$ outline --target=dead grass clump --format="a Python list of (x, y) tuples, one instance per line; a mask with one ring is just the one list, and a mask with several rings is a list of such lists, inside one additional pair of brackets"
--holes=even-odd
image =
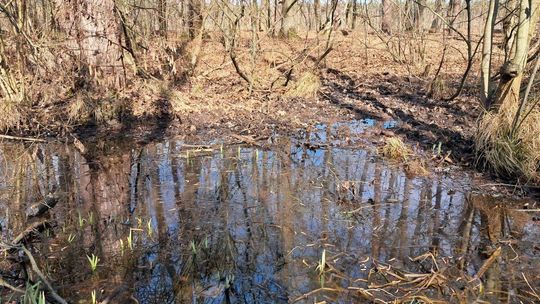
[(524, 178), (534, 182), (540, 182), (540, 112), (535, 110), (530, 114), (517, 130), (512, 135), (512, 125), (515, 114), (517, 110), (517, 105), (503, 105), (497, 113), (491, 112), (487, 112), (480, 120), (476, 136), (475, 134), (476, 150), (477, 156), (498, 175), (513, 178)]
[(0, 131), (4, 131), (10, 129), (16, 129), (20, 127), (21, 122), (23, 118), (20, 107), (14, 103), (6, 100), (0, 100), (0, 113), (3, 113), (0, 116)]
[(311, 72), (305, 72), (300, 76), (298, 80), (294, 82), (293, 86), (286, 92), (286, 97), (302, 97), (307, 98), (312, 97), (316, 97), (318, 91), (321, 85), (319, 77), (315, 74)]
[(85, 124), (93, 121), (102, 124), (109, 124), (116, 123), (129, 111), (126, 100), (112, 93), (106, 98), (97, 100), (87, 94), (83, 93), (81, 94), (77, 94), (70, 103), (67, 109), (70, 124)]
[(447, 87), (446, 83), (442, 78), (441, 76), (438, 76), (429, 83), (428, 91), (428, 95), (429, 97), (437, 99), (442, 98), (447, 92)]
[(69, 104), (67, 111), (68, 117), (70, 122), (85, 123), (89, 122), (91, 118), (93, 109), (94, 107), (92, 103), (85, 95), (80, 93), (81, 94), (77, 94)]
[(382, 155), (388, 158), (396, 160), (400, 160), (407, 161), (408, 158), (412, 153), (408, 146), (398, 137), (390, 137), (386, 139), (385, 145), (381, 148)]

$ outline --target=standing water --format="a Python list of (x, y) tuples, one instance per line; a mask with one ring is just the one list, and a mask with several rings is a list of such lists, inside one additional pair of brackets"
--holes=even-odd
[[(344, 128), (358, 135), (370, 122), (321, 126), (301, 140), (283, 138), (276, 140), (270, 149), (242, 146), (218, 146), (196, 149), (177, 140), (167, 139), (142, 145), (131, 142), (100, 143), (90, 146), (84, 156), (72, 146), (56, 144), (0, 144), (0, 210), (1, 240), (9, 244), (34, 223), (43, 223), (24, 239), (41, 268), (61, 296), (73, 303), (166, 303), (347, 303), (392, 301), (415, 302), (438, 300), (467, 303), (476, 300), (532, 303), (539, 301), (540, 283), (540, 225), (532, 202), (518, 202), (471, 193), (472, 181), (465, 172), (434, 173), (424, 177), (409, 176), (401, 165), (381, 160), (373, 149), (348, 148), (330, 137)], [(24, 289), (26, 280), (12, 259), (0, 261), (0, 274)], [(39, 215), (29, 207), (50, 193), (59, 203)], [(16, 298), (8, 289), (0, 289), (1, 302)]]

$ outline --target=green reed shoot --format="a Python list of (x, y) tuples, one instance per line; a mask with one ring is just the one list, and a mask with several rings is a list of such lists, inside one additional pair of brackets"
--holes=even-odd
[(46, 304), (45, 294), (44, 291), (41, 291), (39, 295), (38, 303), (41, 304)]
[(69, 243), (71, 244), (74, 240), (76, 236), (74, 234), (70, 233), (67, 239), (68, 243)]
[(127, 236), (128, 247), (131, 249), (129, 250), (133, 250), (133, 238), (132, 229), (130, 227), (128, 238)]
[(125, 245), (124, 244), (123, 239), (120, 239), (120, 246), (121, 252), (121, 256), (124, 256), (124, 249)]
[(192, 250), (193, 255), (196, 255), (197, 254), (197, 250), (195, 241), (193, 239), (190, 243), (190, 246)]
[(88, 222), (91, 226), (93, 224), (94, 220), (94, 216), (93, 212), (89, 212), (88, 218)]
[(83, 227), (85, 222), (86, 222), (86, 220), (82, 215), (79, 210), (78, 212), (78, 219), (79, 227), (83, 228), (81, 227)]
[(321, 276), (323, 275), (325, 271), (326, 261), (326, 253), (324, 248), (322, 254), (321, 259), (322, 260), (320, 260), (316, 269), (319, 273), (319, 276)]
[(99, 257), (98, 257), (93, 254), (92, 255), (91, 257), (87, 255), (87, 257), (89, 261), (92, 272), (95, 272), (97, 268), (98, 264), (100, 260)]
[(323, 250), (321, 258), (321, 259), (318, 263), (318, 265), (316, 269), (318, 272), (318, 273), (320, 280), (321, 287), (324, 287), (325, 277), (324, 278), (326, 263), (326, 252), (324, 248)]
[(91, 293), (91, 302), (92, 304), (96, 304), (97, 303), (97, 299), (96, 292), (94, 289)]
[(153, 234), (153, 230), (152, 219), (150, 219), (152, 218), (148, 219), (147, 224), (147, 228), (148, 234), (151, 238)]

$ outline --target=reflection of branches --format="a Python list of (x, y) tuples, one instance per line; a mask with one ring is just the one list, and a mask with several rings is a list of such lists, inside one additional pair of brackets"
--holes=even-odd
[[(53, 299), (58, 303), (63, 304), (67, 304), (68, 302), (58, 295), (47, 278), (36, 263), (35, 259), (29, 250), (25, 246), (11, 245), (2, 242), (0, 244), (3, 250), (11, 251), (12, 250), (22, 250), (27, 257), (30, 263), (31, 269), (39, 278), (49, 292)], [(10, 284), (1, 278), (0, 279), (0, 286), (7, 288), (15, 292), (24, 294), (25, 291)]]

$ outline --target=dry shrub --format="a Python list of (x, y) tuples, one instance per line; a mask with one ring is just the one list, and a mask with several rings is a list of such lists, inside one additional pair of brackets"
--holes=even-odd
[(408, 146), (398, 137), (390, 137), (386, 139), (385, 145), (381, 148), (382, 155), (388, 158), (397, 160), (401, 160), (406, 161), (412, 153)]
[(312, 97), (316, 97), (318, 91), (321, 85), (319, 77), (315, 74), (311, 72), (305, 72), (300, 76), (298, 80), (294, 82), (293, 86), (286, 92), (286, 97), (302, 97), (307, 98)]
[(505, 177), (516, 178), (525, 178), (536, 183), (540, 181), (539, 167), (540, 163), (540, 112), (535, 110), (528, 116), (519, 129), (515, 131), (515, 134), (511, 134), (514, 116), (517, 110), (517, 104), (511, 105), (503, 105), (498, 112), (488, 112), (480, 119), (477, 133), (475, 137), (477, 156), (498, 175)]

